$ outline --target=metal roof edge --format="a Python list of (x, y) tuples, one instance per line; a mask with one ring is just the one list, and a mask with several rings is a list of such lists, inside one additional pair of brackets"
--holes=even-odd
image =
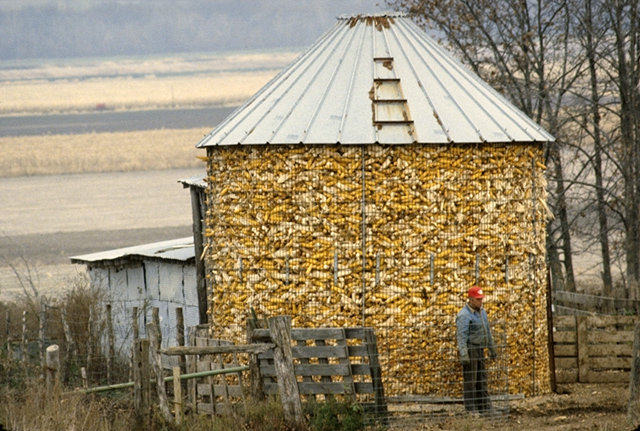
[(123, 248), (88, 254), (69, 257), (71, 263), (91, 265), (97, 262), (116, 262), (124, 259), (129, 260), (133, 260), (156, 259), (185, 262), (195, 258), (195, 251), (192, 236), (177, 239)]

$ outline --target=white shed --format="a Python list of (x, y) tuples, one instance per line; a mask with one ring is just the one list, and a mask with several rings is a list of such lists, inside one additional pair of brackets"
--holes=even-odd
[(104, 291), (106, 303), (111, 303), (117, 349), (127, 350), (131, 342), (131, 324), (133, 307), (138, 307), (139, 313), (140, 335), (146, 334), (146, 323), (151, 321), (151, 311), (154, 306), (159, 308), (163, 346), (176, 346), (176, 314), (175, 309), (179, 307), (183, 309), (185, 327), (198, 325), (199, 319), (195, 258), (193, 236), (178, 239), (71, 257), (71, 263), (86, 265), (93, 288), (100, 288)]

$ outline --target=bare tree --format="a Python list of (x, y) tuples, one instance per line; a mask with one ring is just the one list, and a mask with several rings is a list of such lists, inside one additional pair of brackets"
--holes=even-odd
[(550, 181), (549, 204), (556, 218), (549, 224), (547, 234), (547, 248), (555, 288), (576, 291), (569, 215), (566, 198), (566, 185), (562, 156), (566, 135), (563, 131), (569, 118), (564, 114), (564, 100), (577, 80), (581, 78), (584, 68), (584, 58), (574, 54), (570, 36), (577, 24), (565, 0), (535, 1), (507, 0), (387, 0), (388, 4), (400, 10), (408, 11), (416, 22), (426, 28), (435, 29), (444, 36), (446, 42), (468, 66), (501, 93), (507, 95), (516, 106), (555, 136), (557, 140), (548, 144), (547, 153), (548, 176)]

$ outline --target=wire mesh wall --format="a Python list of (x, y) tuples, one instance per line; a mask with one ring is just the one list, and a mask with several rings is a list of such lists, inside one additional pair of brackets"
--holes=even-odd
[(208, 158), (207, 265), (212, 287), (211, 314), (214, 337), (237, 339), (244, 333), (245, 317), (251, 308), (264, 315), (290, 314), (296, 327), (369, 326), (376, 328), (386, 391), (390, 396), (417, 395), (459, 396), (461, 380), (455, 338), (455, 317), (465, 301), (466, 290), (475, 283), (485, 287), (485, 306), (491, 320), (505, 322), (502, 364), (509, 383), (499, 387), (502, 392), (530, 394), (548, 391), (548, 363), (544, 261), (545, 200), (546, 192), (540, 145), (432, 146), (269, 146), (209, 148)]

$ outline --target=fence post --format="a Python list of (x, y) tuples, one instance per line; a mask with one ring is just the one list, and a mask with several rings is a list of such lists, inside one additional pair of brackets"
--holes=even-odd
[(88, 388), (88, 381), (87, 372), (85, 367), (81, 367), (80, 372), (81, 370), (81, 376), (83, 388), (86, 389)]
[(389, 424), (388, 410), (383, 387), (381, 368), (379, 362), (379, 356), (377, 348), (377, 338), (373, 328), (364, 328), (365, 340), (369, 361), (370, 370), (374, 391), (374, 395), (376, 415), (380, 417), (385, 425)]
[(39, 330), (39, 338), (38, 342), (39, 348), (39, 352), (40, 364), (42, 370), (46, 364), (45, 349), (45, 341), (46, 307), (46, 301), (44, 295), (40, 300)]
[(589, 383), (589, 363), (588, 359), (589, 357), (587, 316), (576, 316), (576, 339), (578, 359), (578, 381), (581, 383)]
[(634, 336), (632, 356), (632, 361), (630, 377), (630, 395), (627, 409), (627, 413), (630, 421), (633, 424), (637, 424), (640, 420), (640, 323), (636, 323), (634, 331)]
[(133, 362), (134, 398), (134, 402), (136, 418), (139, 424), (149, 425), (150, 419), (150, 382), (149, 349), (150, 343), (148, 339), (134, 339), (132, 352)]
[(6, 325), (7, 347), (7, 359), (10, 364), (13, 360), (12, 343), (11, 331), (11, 327), (10, 310), (8, 306), (6, 309)]
[(274, 352), (274, 364), (277, 377), (277, 383), (286, 421), (295, 424), (303, 424), (303, 419), (302, 406), (293, 364), (291, 344), (291, 316), (276, 316), (268, 319), (268, 324), (272, 340), (275, 345)]
[(59, 345), (52, 345), (46, 348), (46, 377), (45, 377), (47, 393), (52, 396), (54, 389), (58, 388), (59, 382), (60, 361), (59, 352)]
[[(184, 316), (182, 307), (176, 307), (175, 311), (176, 313), (176, 342), (178, 346), (185, 346), (185, 337), (184, 330), (185, 332), (184, 321)], [(185, 355), (179, 355), (178, 360), (181, 373), (186, 373), (186, 359)]]
[[(250, 391), (251, 396), (255, 401), (260, 401), (265, 399), (263, 380), (260, 370), (259, 362), (257, 354), (250, 354), (249, 357)], [(247, 344), (251, 344), (255, 343), (254, 337), (253, 335), (256, 322), (248, 317), (246, 321), (247, 329)]]
[(112, 306), (109, 302), (106, 306), (107, 333), (108, 341), (107, 368), (107, 383), (110, 384), (112, 383), (113, 360), (115, 356), (114, 339), (115, 339), (114, 335), (112, 315)]
[(90, 370), (92, 362), (93, 356), (94, 341), (93, 330), (93, 321), (95, 317), (93, 304), (90, 304), (89, 313), (89, 318), (87, 324), (87, 353), (86, 366), (86, 370)]
[(130, 380), (134, 381), (133, 375), (135, 364), (135, 359), (134, 355), (135, 343), (139, 338), (138, 310), (138, 307), (132, 307), (132, 322), (131, 320), (132, 328), (132, 350), (130, 358), (131, 363), (130, 364)]
[(173, 418), (169, 406), (164, 379), (164, 370), (162, 364), (161, 354), (159, 353), (160, 345), (160, 329), (155, 322), (147, 325), (147, 331), (150, 341), (150, 349), (152, 365), (155, 369), (157, 393), (159, 400), (159, 405), (161, 413), (165, 420), (169, 423), (173, 423)]
[(22, 359), (24, 366), (25, 372), (28, 376), (28, 357), (29, 357), (27, 337), (27, 311), (25, 310), (22, 314)]
[(152, 323), (155, 324), (158, 330), (157, 337), (158, 344), (158, 348), (161, 348), (162, 344), (162, 332), (160, 324), (159, 309), (158, 307), (152, 307)]
[(174, 408), (176, 424), (179, 425), (183, 422), (183, 405), (182, 396), (181, 375), (181, 371), (180, 367), (173, 367), (173, 378), (174, 400)]
[(70, 375), (70, 371), (72, 358), (75, 359), (75, 351), (76, 353), (75, 343), (72, 336), (70, 327), (68, 323), (67, 316), (66, 308), (62, 307), (60, 311), (61, 313), (61, 319), (63, 327), (65, 338), (66, 344), (64, 366), (64, 371), (63, 380), (66, 384), (68, 382)]

